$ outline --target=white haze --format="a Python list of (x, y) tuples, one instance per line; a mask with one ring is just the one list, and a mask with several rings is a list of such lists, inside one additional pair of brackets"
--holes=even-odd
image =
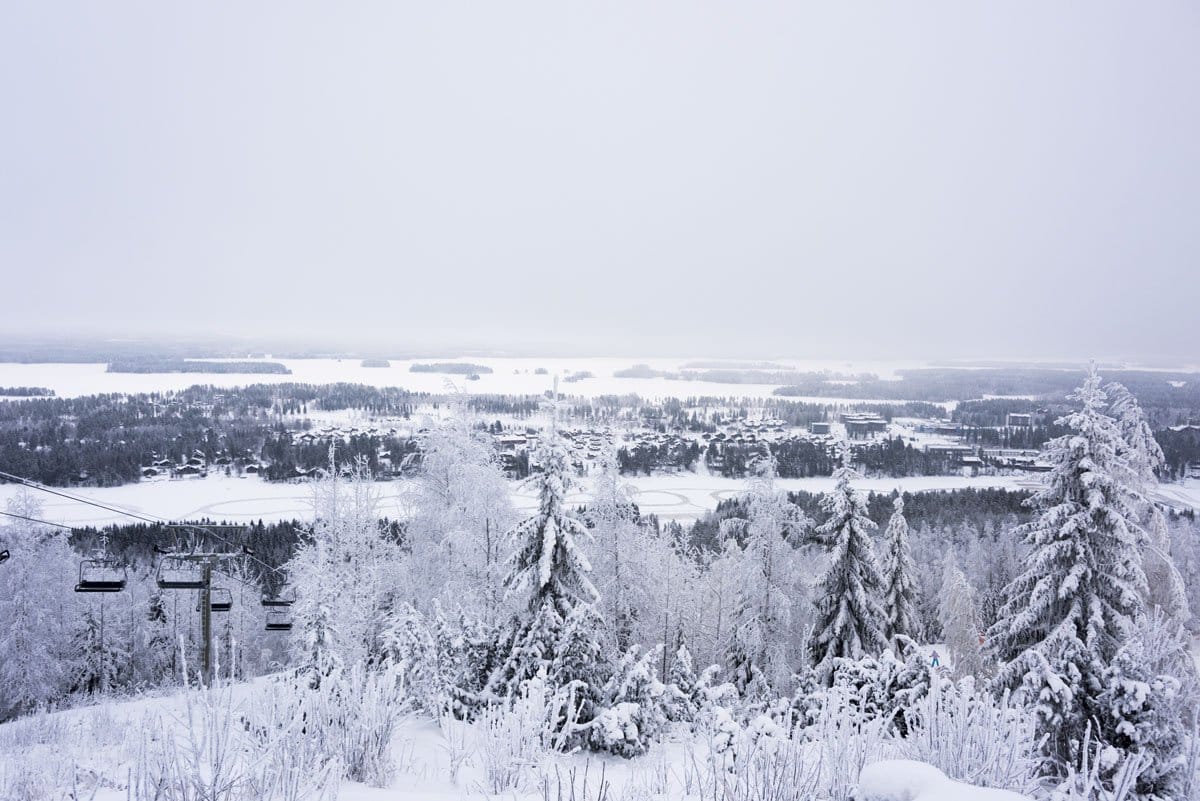
[(12, 3), (0, 7), (0, 258), (7, 298), (0, 333), (40, 334), (295, 336), (313, 340), (495, 349), (815, 357), (1097, 356), (1187, 359), (1195, 354), (1200, 215), (1200, 9), (1188, 2), (648, 3)]

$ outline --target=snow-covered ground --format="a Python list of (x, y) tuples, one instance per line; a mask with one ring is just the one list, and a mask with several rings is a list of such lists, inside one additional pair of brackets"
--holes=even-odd
[[(156, 480), (110, 488), (71, 488), (68, 493), (133, 512), (175, 520), (207, 518), (243, 522), (310, 518), (312, 514), (312, 486), (306, 483), (273, 483), (252, 477), (211, 476), (201, 479)], [(664, 519), (693, 520), (716, 508), (719, 502), (745, 492), (746, 481), (696, 473), (627, 477), (641, 511)], [(892, 491), (921, 492), (962, 488), (1037, 489), (1037, 475), (1009, 475), (1005, 476), (947, 476), (863, 479), (855, 483), (862, 491), (888, 493)], [(72, 525), (100, 525), (131, 521), (127, 516), (39, 492), (45, 519)], [(1174, 507), (1200, 509), (1200, 478), (1159, 486), (1158, 499)], [(412, 488), (408, 481), (377, 482), (380, 514), (394, 518), (406, 516), (406, 493)], [(830, 476), (777, 480), (779, 488), (790, 491), (826, 492), (834, 486)], [(521, 513), (536, 509), (536, 491), (531, 483), (513, 484), (514, 503)], [(568, 494), (568, 502), (574, 505), (586, 503), (590, 486), (584, 480)], [(20, 490), (15, 484), (0, 484), (0, 505)]]
[[(287, 742), (246, 759), (241, 754), (271, 732), (253, 727), (274, 679), (266, 677), (204, 693), (185, 691), (25, 717), (0, 725), (0, 794), (6, 801), (75, 798), (110, 801), (161, 797), (153, 790), (163, 778), (184, 782), (197, 792), (210, 783), (238, 789), (228, 798), (249, 798), (243, 777), (270, 775), (271, 766), (300, 773), (302, 745)], [(716, 755), (708, 738), (679, 728), (644, 756), (629, 759), (588, 753), (565, 754), (523, 747), (516, 759), (512, 737), (521, 730), (491, 730), (479, 723), (402, 716), (390, 739), (391, 776), (381, 788), (334, 777), (321, 795), (290, 795), (273, 782), (271, 798), (352, 801), (428, 801), (572, 799), (579, 801), (665, 801), (710, 798), (720, 782), (733, 782), (729, 758)], [(826, 789), (813, 799), (828, 798), (831, 781), (839, 798), (849, 793), (861, 801), (1020, 801), (1027, 796), (954, 782), (932, 765), (905, 759), (887, 759), (890, 748), (873, 741), (864, 751), (847, 750), (845, 759), (827, 762), (828, 775), (803, 769), (790, 778)], [(771, 751), (793, 759), (814, 749), (819, 754), (837, 746), (810, 742), (791, 752), (781, 740)], [(794, 799), (796, 789), (763, 797)], [(780, 766), (764, 750), (764, 766)], [(312, 776), (293, 776), (298, 788)], [(283, 752), (292, 761), (270, 762)]]

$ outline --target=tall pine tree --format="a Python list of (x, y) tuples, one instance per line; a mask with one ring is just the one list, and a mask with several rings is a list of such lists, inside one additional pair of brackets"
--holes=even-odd
[(857, 658), (865, 654), (877, 655), (886, 648), (885, 630), (886, 620), (882, 604), (883, 582), (872, 546), (870, 532), (877, 527), (868, 516), (865, 498), (850, 485), (859, 475), (845, 463), (834, 474), (836, 484), (834, 490), (822, 498), (822, 507), (828, 518), (817, 530), (818, 535), (831, 545), (831, 561), (821, 582), (816, 605), (816, 624), (810, 643), (810, 659), (821, 679), (827, 683), (832, 679), (833, 660), (840, 657)]
[[(518, 547), (508, 563), (509, 570), (505, 583), (509, 593), (527, 593), (526, 613), (514, 620), (509, 654), (488, 682), (488, 692), (499, 697), (513, 697), (520, 692), (521, 683), (537, 675), (543, 669), (558, 676), (560, 681), (590, 680), (588, 667), (577, 665), (565, 674), (561, 665), (555, 665), (566, 620), (574, 618), (577, 606), (595, 606), (599, 596), (588, 576), (591, 566), (576, 540), (590, 536), (585, 524), (568, 511), (565, 501), (567, 486), (567, 454), (552, 429), (546, 438), (540, 454), (542, 473), (538, 476), (539, 506), (537, 512), (508, 532)], [(571, 648), (575, 656), (591, 649), (581, 649), (576, 641)]]
[(1061, 775), (1080, 758), (1081, 740), (1088, 724), (1105, 718), (1096, 700), (1105, 690), (1105, 674), (1140, 613), (1146, 588), (1139, 545), (1141, 537), (1138, 469), (1125, 455), (1127, 447), (1116, 421), (1106, 414), (1107, 399), (1094, 368), (1081, 388), (1071, 396), (1082, 408), (1056, 421), (1070, 432), (1048, 444), (1048, 457), (1052, 465), (1045, 487), (1029, 501), (1038, 515), (1018, 530), (1030, 550), (1026, 570), (1005, 589), (1005, 604), (988, 638), (1000, 665), (996, 687), (1023, 690), (1035, 705), (1039, 735), (1045, 735), (1043, 753), (1045, 773)]
[(909, 542), (909, 529), (904, 513), (904, 497), (898, 493), (893, 501), (893, 511), (884, 535), (885, 560), (883, 577), (884, 581), (883, 605), (886, 618), (885, 635), (893, 649), (898, 649), (898, 638), (902, 636), (917, 639), (919, 634), (919, 619), (916, 607), (916, 571)]

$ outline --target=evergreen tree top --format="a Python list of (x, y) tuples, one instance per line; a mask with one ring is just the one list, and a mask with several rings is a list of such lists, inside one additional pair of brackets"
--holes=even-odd
[(536, 513), (513, 528), (507, 535), (517, 542), (517, 549), (510, 561), (510, 572), (505, 582), (510, 592), (530, 591), (529, 608), (535, 610), (547, 601), (552, 601), (563, 618), (567, 617), (578, 603), (593, 604), (599, 599), (598, 593), (588, 577), (591, 567), (587, 557), (578, 546), (577, 539), (591, 536), (585, 524), (568, 511), (565, 501), (567, 485), (567, 453), (553, 432), (543, 443), (540, 458), (543, 469), (537, 480), (539, 488), (539, 506)]

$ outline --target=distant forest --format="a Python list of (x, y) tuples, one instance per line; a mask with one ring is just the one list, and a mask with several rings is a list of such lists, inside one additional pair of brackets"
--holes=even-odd
[[(269, 479), (287, 479), (297, 472), (328, 466), (328, 439), (301, 440), (302, 431), (284, 425), (281, 417), (316, 410), (359, 409), (373, 413), (407, 417), (423, 396), (398, 389), (346, 384), (315, 385), (287, 383), (221, 390), (199, 385), (177, 393), (109, 394), (69, 398), (37, 398), (0, 402), (0, 463), (7, 471), (47, 484), (59, 486), (79, 485), (114, 486), (140, 480), (143, 467), (163, 458), (178, 466), (199, 453), (209, 471), (237, 473), (266, 459), (262, 474)], [(406, 439), (362, 432), (346, 441), (339, 440), (337, 455), (339, 462), (362, 454), (374, 471), (381, 472), (378, 454), (386, 451), (399, 461), (416, 447)]]
[(437, 373), (457, 375), (488, 374), (493, 372), (492, 368), (484, 365), (454, 362), (438, 362), (434, 363), (418, 363), (410, 366), (410, 372), (419, 373)]
[(50, 389), (41, 387), (15, 386), (13, 387), (0, 387), (0, 396), (7, 397), (51, 397), (55, 395), (54, 391)]
[(281, 363), (252, 361), (212, 361), (163, 358), (130, 358), (111, 361), (108, 365), (107, 372), (112, 373), (195, 373), (218, 374), (291, 374), (291, 370)]

